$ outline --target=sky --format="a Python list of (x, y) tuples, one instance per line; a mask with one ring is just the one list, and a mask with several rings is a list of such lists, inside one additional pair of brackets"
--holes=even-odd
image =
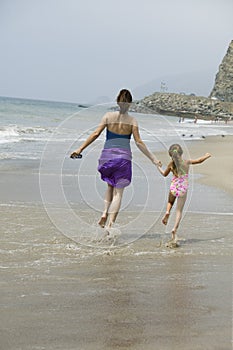
[(211, 91), (218, 68), (233, 37), (233, 0), (33, 0), (0, 0), (0, 96), (4, 96), (59, 101), (86, 103), (100, 103), (115, 100), (120, 89), (127, 88), (131, 90), (136, 100), (157, 91), (194, 93), (203, 96), (208, 96)]

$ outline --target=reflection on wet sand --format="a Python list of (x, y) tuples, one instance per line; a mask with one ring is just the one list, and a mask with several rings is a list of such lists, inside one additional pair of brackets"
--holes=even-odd
[[(149, 233), (131, 244), (114, 248), (85, 247), (77, 244), (59, 233), (46, 216), (44, 209), (38, 206), (14, 206), (10, 207), (2, 206), (2, 226), (4, 230), (0, 238), (1, 248), (1, 318), (4, 331), (1, 338), (1, 346), (5, 349), (40, 349), (57, 350), (61, 349), (110, 350), (114, 349), (157, 350), (197, 350), (230, 349), (232, 324), (232, 247), (231, 216), (208, 215), (208, 226), (205, 225), (207, 217), (201, 214), (189, 214), (184, 220), (182, 226), (184, 231), (192, 227), (191, 238), (186, 232), (185, 239), (180, 241), (180, 247), (175, 249), (166, 248), (163, 244), (170, 234), (161, 234), (159, 223)], [(205, 227), (200, 238), (200, 227)], [(216, 227), (224, 228), (220, 234)], [(10, 220), (14, 214), (14, 221)]]

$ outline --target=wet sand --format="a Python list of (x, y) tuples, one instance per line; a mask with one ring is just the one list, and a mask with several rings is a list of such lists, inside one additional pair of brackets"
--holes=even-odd
[[(134, 243), (112, 248), (87, 247), (74, 242), (62, 235), (50, 221), (42, 205), (38, 200), (38, 186), (32, 191), (36, 180), (34, 172), (27, 170), (27, 177), (11, 174), (12, 187), (14, 175), (18, 180), (17, 201), (13, 202), (14, 194), (8, 188), (9, 202), (7, 204), (7, 191), (3, 190), (5, 184), (1, 183), (4, 201), (1, 207), (1, 260), (0, 264), (1, 280), (1, 349), (14, 350), (32, 350), (36, 349), (57, 350), (110, 350), (114, 349), (155, 350), (228, 350), (232, 349), (232, 218), (228, 210), (217, 215), (213, 214), (188, 212), (183, 221), (180, 232), (180, 247), (176, 249), (166, 248), (164, 244), (169, 237), (159, 219), (149, 231)], [(232, 166), (227, 167), (228, 161), (224, 163), (231, 155), (232, 137), (211, 139), (188, 145), (192, 158), (207, 152), (212, 153), (212, 158), (195, 169), (204, 176), (196, 181), (202, 181), (227, 191), (222, 194), (229, 201), (231, 194), (229, 187)], [(26, 197), (27, 201), (20, 202), (22, 188), (30, 185), (30, 192)], [(97, 219), (96, 214), (91, 211), (80, 213), (88, 220)], [(127, 220), (126, 211), (120, 214), (119, 221)], [(214, 165), (218, 163), (226, 167), (224, 172)], [(4, 180), (7, 176), (7, 172), (2, 172)], [(163, 161), (167, 161), (166, 154)], [(215, 171), (209, 170), (213, 166)]]
[[(231, 349), (232, 315), (232, 245), (230, 228), (231, 218), (210, 216), (201, 237), (199, 225), (203, 225), (207, 219), (198, 214), (190, 214), (183, 224), (184, 229), (194, 227), (191, 237), (182, 242), (179, 249), (168, 249), (160, 245), (159, 225), (133, 244), (113, 249), (99, 249), (80, 246), (58, 233), (44, 213), (42, 207), (15, 207), (14, 212), (17, 219), (9, 225), (8, 232), (1, 236), (1, 349), (50, 349), (107, 349), (185, 349), (189, 350), (204, 349)], [(6, 220), (12, 215), (5, 206), (1, 208)], [(225, 228), (224, 232), (212, 232), (217, 224)]]

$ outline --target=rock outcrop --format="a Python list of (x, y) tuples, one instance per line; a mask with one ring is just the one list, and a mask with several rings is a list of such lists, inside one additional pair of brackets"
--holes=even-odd
[(233, 39), (230, 44), (226, 54), (223, 59), (221, 64), (220, 64), (218, 73), (217, 74), (215, 79), (215, 83), (212, 91), (210, 95), (210, 97), (215, 97), (221, 100), (227, 101), (229, 102), (233, 102)]
[(171, 115), (195, 118), (196, 117), (206, 119), (213, 119), (220, 118), (228, 120), (233, 118), (233, 103), (229, 103), (214, 99), (204, 97), (185, 95), (178, 94), (172, 93), (161, 93), (157, 92), (139, 101), (135, 102), (132, 107), (132, 111), (144, 113), (154, 113), (167, 115)]

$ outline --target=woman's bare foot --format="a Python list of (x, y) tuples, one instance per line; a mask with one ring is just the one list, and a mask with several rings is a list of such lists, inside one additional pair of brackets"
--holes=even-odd
[(164, 225), (168, 225), (167, 224), (169, 217), (170, 213), (168, 212), (166, 212), (162, 220), (162, 222)]
[(98, 224), (103, 228), (104, 228), (107, 220), (107, 216), (102, 216), (99, 221)]

